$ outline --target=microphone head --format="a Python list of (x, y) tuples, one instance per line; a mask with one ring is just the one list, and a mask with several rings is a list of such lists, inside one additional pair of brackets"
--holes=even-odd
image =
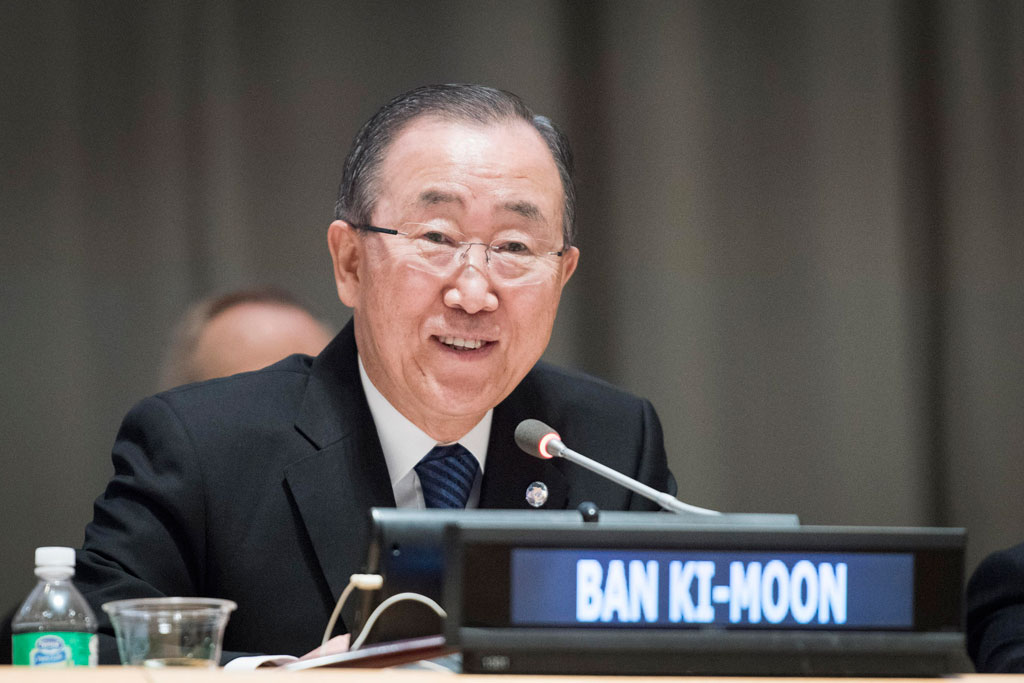
[(514, 436), (517, 445), (525, 452), (536, 457), (550, 459), (555, 455), (547, 450), (548, 443), (553, 440), (561, 440), (557, 432), (547, 425), (537, 419), (528, 419), (523, 421), (517, 426)]

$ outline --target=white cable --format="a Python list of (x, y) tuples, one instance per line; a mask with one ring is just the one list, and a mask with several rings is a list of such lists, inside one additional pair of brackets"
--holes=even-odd
[(395, 603), (404, 600), (413, 600), (426, 605), (432, 609), (437, 615), (443, 619), (447, 617), (445, 610), (436, 602), (429, 597), (416, 593), (406, 592), (394, 595), (383, 601), (373, 612), (367, 620), (361, 632), (356, 640), (350, 646), (349, 650), (354, 651), (359, 649), (368, 636), (375, 622), (383, 611)]
[(381, 588), (383, 584), (383, 579), (380, 575), (372, 574), (354, 574), (350, 576), (350, 581), (341, 594), (324, 632), (321, 648), (329, 641), (343, 606), (352, 591), (356, 588), (363, 590), (376, 590)]
[(452, 675), (456, 675), (456, 671), (430, 660), (419, 660), (415, 663), (415, 667), (403, 667), (408, 668), (424, 669)]

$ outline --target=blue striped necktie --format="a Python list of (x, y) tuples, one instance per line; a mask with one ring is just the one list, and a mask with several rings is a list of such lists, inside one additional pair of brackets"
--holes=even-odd
[(457, 443), (451, 445), (434, 447), (414, 468), (419, 478), (424, 499), (427, 508), (440, 508), (459, 509), (465, 507), (479, 471), (479, 462), (466, 448)]

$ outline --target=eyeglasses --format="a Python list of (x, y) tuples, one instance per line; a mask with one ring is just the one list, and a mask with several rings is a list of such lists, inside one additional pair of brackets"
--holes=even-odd
[(351, 224), (355, 229), (400, 237), (397, 249), (398, 255), (405, 258), (411, 266), (428, 273), (440, 276), (450, 276), (468, 260), (470, 249), (474, 246), (483, 246), (485, 255), (485, 262), (491, 277), (506, 285), (527, 285), (540, 283), (557, 273), (563, 250), (551, 251), (551, 245), (532, 237), (519, 234), (512, 238), (503, 238), (487, 243), (461, 240), (462, 235), (452, 229), (432, 224), (408, 223), (401, 227), (410, 227), (409, 231), (402, 231), (365, 224)]

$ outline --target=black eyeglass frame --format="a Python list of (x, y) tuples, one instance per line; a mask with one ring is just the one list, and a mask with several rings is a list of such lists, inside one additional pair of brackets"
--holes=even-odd
[[(369, 224), (363, 224), (349, 223), (354, 229), (391, 235), (403, 235), (407, 234), (395, 229), (379, 227)], [(490, 249), (490, 244), (481, 242), (457, 242), (461, 246), (465, 246), (480, 245)], [(561, 257), (565, 252), (564, 248), (560, 251), (543, 252), (543, 255), (551, 255)]]

